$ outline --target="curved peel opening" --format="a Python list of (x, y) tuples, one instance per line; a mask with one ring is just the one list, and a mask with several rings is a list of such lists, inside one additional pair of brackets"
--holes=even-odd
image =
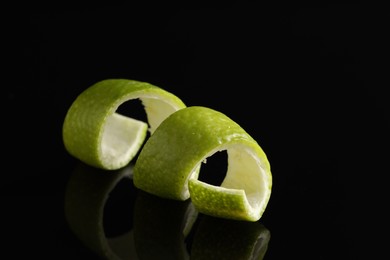
[[(220, 186), (211, 185), (196, 178), (191, 178), (188, 182), (188, 188), (192, 201), (199, 211), (213, 216), (252, 221), (257, 221), (261, 217), (270, 196), (270, 192), (271, 181), (266, 171), (262, 166), (260, 160), (252, 150), (242, 145), (235, 144), (222, 148), (227, 150), (228, 158), (228, 166), (225, 178)], [(212, 151), (206, 158), (211, 156), (222, 149)]]
[(147, 95), (149, 96), (143, 96), (139, 98), (144, 106), (145, 112), (146, 112), (150, 129), (149, 130), (151, 134), (152, 134), (161, 123), (164, 120), (171, 114), (180, 109), (183, 108), (180, 104), (171, 103), (166, 100), (161, 99), (161, 97), (157, 96)]
[[(64, 121), (62, 132), (64, 145), (67, 151), (73, 156), (89, 165), (107, 170), (114, 170), (123, 167), (131, 161), (136, 155), (146, 139), (148, 132), (153, 133), (154, 131), (164, 119), (174, 112), (186, 106), (180, 99), (171, 93), (149, 83), (125, 79), (107, 79), (96, 83), (81, 93), (74, 101), (69, 108)], [(127, 111), (121, 109), (122, 104), (135, 99), (142, 101), (142, 108), (146, 113), (142, 120), (136, 119), (131, 116), (127, 116)], [(135, 111), (129, 111), (130, 114)]]
[[(116, 104), (111, 108), (112, 114), (108, 115), (104, 123), (101, 136), (100, 159), (107, 169), (117, 169), (122, 167), (130, 162), (134, 158), (145, 141), (147, 137), (148, 129), (151, 135), (159, 125), (171, 114), (184, 107), (182, 103), (175, 103), (168, 98), (164, 99), (162, 95), (141, 94), (133, 95), (126, 96), (116, 102)], [(126, 102), (134, 101), (135, 100), (140, 100), (142, 104), (147, 117), (147, 122), (135, 119), (118, 113), (118, 108)]]

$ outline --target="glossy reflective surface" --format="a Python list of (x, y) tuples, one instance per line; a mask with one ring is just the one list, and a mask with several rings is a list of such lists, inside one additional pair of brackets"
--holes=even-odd
[[(229, 259), (262, 259), (266, 253), (270, 237), (270, 232), (260, 221), (254, 222), (247, 222), (226, 220), (200, 215), (189, 200), (183, 202), (163, 199), (138, 190), (133, 185), (131, 180), (133, 164), (114, 172), (98, 170), (85, 165), (80, 165), (73, 173), (66, 187), (65, 204), (65, 213), (69, 227), (84, 245), (97, 255), (111, 259), (167, 259), (171, 258), (180, 259), (208, 259), (212, 258)], [(129, 216), (127, 212), (133, 212)]]
[[(0, 188), (0, 230), (5, 242), (1, 243), (2, 252), (11, 254), (13, 259), (98, 259), (97, 254), (82, 242), (69, 225), (65, 204), (68, 185), (78, 171), (94, 174), (94, 170), (82, 166), (64, 150), (61, 135), (62, 122), (71, 103), (82, 90), (102, 79), (120, 77), (146, 81), (165, 88), (179, 96), (188, 105), (204, 105), (225, 113), (250, 133), (260, 144), (269, 157), (274, 183), (270, 202), (262, 218), (257, 223), (237, 223), (198, 215), (194, 219), (190, 204), (159, 200), (133, 188), (131, 178), (117, 183), (103, 209), (103, 224), (108, 246), (124, 258), (159, 259), (156, 255), (171, 255), (177, 259), (195, 258), (202, 259), (241, 259), (264, 255), (264, 259), (378, 259), (387, 248), (384, 237), (386, 224), (387, 182), (390, 140), (389, 101), (381, 75), (387, 75), (387, 71), (380, 61), (386, 61), (381, 45), (383, 12), (358, 5), (330, 5), (323, 7), (289, 7), (268, 9), (251, 5), (235, 4), (206, 8), (164, 8), (139, 7), (129, 4), (83, 6), (77, 5), (57, 6), (53, 4), (45, 9), (40, 6), (15, 6), (2, 16), (3, 69), (2, 88), (2, 156)], [(200, 177), (217, 185), (223, 178), (226, 164), (223, 157), (210, 160)], [(97, 213), (85, 218), (77, 217), (80, 226), (86, 228), (96, 222)], [(143, 118), (142, 109), (130, 106), (123, 111), (134, 117)], [(87, 185), (83, 197), (74, 197), (79, 207), (90, 204), (83, 202), (93, 188)]]

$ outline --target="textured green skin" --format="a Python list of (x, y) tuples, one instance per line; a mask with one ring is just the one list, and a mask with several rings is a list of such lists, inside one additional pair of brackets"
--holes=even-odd
[[(250, 220), (246, 213), (248, 209), (245, 206), (244, 202), (245, 198), (245, 194), (243, 193), (225, 194), (220, 192), (216, 192), (213, 186), (196, 185), (191, 179), (189, 185), (192, 203), (196, 206), (198, 210), (204, 214), (213, 216), (218, 217), (225, 217), (233, 218), (237, 220)], [(214, 210), (218, 207), (218, 211)], [(207, 204), (202, 202), (207, 201)]]
[(220, 112), (202, 107), (189, 107), (174, 113), (161, 123), (152, 136), (148, 139), (140, 153), (135, 166), (134, 173), (134, 182), (137, 187), (153, 194), (166, 198), (181, 200), (187, 199), (189, 197), (183, 197), (183, 187), (187, 186), (188, 177), (193, 170), (206, 156), (209, 152), (217, 147), (230, 143), (238, 143), (251, 138), (239, 125)]
[(184, 200), (188, 197), (182, 197), (183, 187), (186, 187), (189, 175), (194, 168), (206, 157), (209, 152), (219, 147), (235, 144), (244, 144), (255, 147), (263, 155), (255, 140), (240, 126), (222, 113), (208, 108), (202, 107), (195, 106), (182, 109), (174, 113), (163, 122), (145, 144), (137, 160), (134, 171), (134, 182), (137, 187), (159, 196), (172, 199)]
[(178, 106), (185, 107), (182, 101), (174, 95), (158, 87), (148, 83), (125, 79), (106, 79), (95, 84), (83, 91), (75, 100), (70, 107), (66, 115), (63, 126), (63, 140), (66, 150), (73, 156), (79, 159), (89, 165), (100, 168), (107, 169), (107, 166), (103, 164), (100, 155), (100, 147), (102, 136), (104, 123), (107, 117), (116, 111), (119, 105), (128, 100), (138, 98), (149, 95), (161, 95), (165, 100), (169, 100)]
[[(145, 144), (139, 155), (134, 168), (134, 185), (140, 189), (161, 197), (176, 200), (187, 200), (190, 194), (195, 207), (202, 213), (219, 217), (251, 221), (257, 221), (261, 216), (264, 208), (254, 215), (248, 213), (248, 204), (245, 204), (246, 198), (245, 193), (240, 191), (227, 194), (216, 190), (214, 186), (208, 187), (198, 183), (192, 183), (196, 178), (190, 180), (190, 175), (196, 168), (212, 151), (225, 149), (236, 144), (252, 149), (257, 156), (262, 162), (271, 182), (270, 166), (265, 154), (255, 140), (240, 126), (224, 114), (209, 108), (198, 106), (191, 106), (177, 111), (164, 120)], [(268, 202), (269, 197), (264, 199)]]

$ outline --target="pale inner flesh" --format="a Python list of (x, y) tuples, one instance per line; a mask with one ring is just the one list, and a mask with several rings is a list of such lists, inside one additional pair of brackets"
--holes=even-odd
[(125, 102), (138, 97), (142, 102), (147, 116), (148, 122), (145, 122), (124, 116), (118, 113), (114, 113), (107, 117), (104, 128), (101, 144), (101, 152), (100, 156), (104, 164), (112, 165), (112, 168), (117, 167), (126, 163), (134, 157), (146, 139), (148, 129), (151, 135), (161, 123), (164, 120), (171, 114), (181, 108), (179, 105), (162, 100), (161, 96), (148, 95), (140, 97), (128, 96), (117, 102), (117, 106)]
[(248, 201), (252, 208), (261, 208), (264, 201), (263, 199), (266, 194), (267, 190), (267, 183), (264, 181), (267, 179), (265, 171), (261, 166), (259, 161), (248, 149), (242, 148), (237, 147), (237, 148), (227, 150), (228, 156), (228, 168), (226, 176), (221, 185), (221, 187), (232, 189), (243, 189), (245, 192)]
[(106, 121), (101, 144), (102, 160), (114, 164), (120, 164), (127, 161), (136, 154), (139, 149), (143, 143), (145, 138), (148, 127), (147, 123), (115, 113), (111, 114), (106, 120)]

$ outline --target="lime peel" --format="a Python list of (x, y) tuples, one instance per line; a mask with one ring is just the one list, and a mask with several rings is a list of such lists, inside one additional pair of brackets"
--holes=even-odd
[[(146, 142), (137, 159), (134, 170), (134, 183), (136, 187), (158, 196), (171, 199), (184, 200), (190, 198), (199, 212), (209, 215), (231, 219), (254, 221), (260, 219), (266, 207), (270, 197), (272, 185), (272, 177), (267, 156), (257, 142), (239, 125), (224, 114), (209, 108), (198, 106), (193, 106), (177, 111), (166, 118)], [(227, 149), (228, 159), (228, 168), (224, 179), (220, 187), (211, 185), (198, 180), (199, 173), (202, 163), (215, 153)]]
[[(161, 88), (149, 83), (125, 79), (107, 79), (96, 83), (85, 90), (76, 98), (67, 112), (63, 126), (63, 141), (66, 149), (70, 154), (91, 166), (108, 170), (114, 170), (123, 167), (129, 163), (139, 151), (146, 138), (148, 129), (151, 135), (163, 120), (168, 116), (174, 112), (187, 106), (177, 96)], [(140, 99), (144, 107), (148, 121), (147, 123), (120, 115), (116, 112), (119, 106), (125, 102), (134, 99)]]

